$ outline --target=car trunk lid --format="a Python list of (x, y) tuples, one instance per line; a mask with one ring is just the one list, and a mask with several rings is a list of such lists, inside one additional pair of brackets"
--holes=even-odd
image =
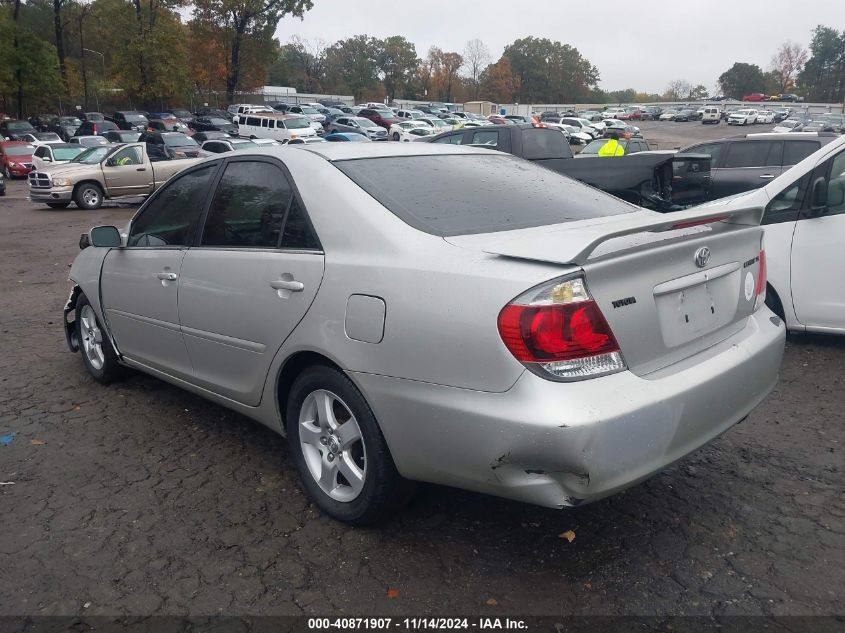
[(584, 272), (588, 288), (612, 329), (629, 369), (638, 375), (647, 375), (702, 351), (741, 330), (756, 305), (762, 235), (759, 223), (763, 210), (754, 208), (731, 211), (689, 210), (667, 215), (644, 211), (577, 222), (497, 233), (448, 237), (450, 243), (496, 255), (580, 267)]

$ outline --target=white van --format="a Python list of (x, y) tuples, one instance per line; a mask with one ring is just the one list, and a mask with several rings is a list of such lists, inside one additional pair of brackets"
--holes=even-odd
[(310, 119), (306, 116), (294, 115), (246, 113), (241, 116), (238, 125), (239, 136), (247, 138), (267, 138), (282, 141), (287, 141), (297, 138), (317, 137), (317, 132), (312, 128)]
[(709, 123), (720, 123), (721, 117), (721, 113), (718, 107), (707, 106), (702, 109), (702, 119), (701, 117), (702, 124)]

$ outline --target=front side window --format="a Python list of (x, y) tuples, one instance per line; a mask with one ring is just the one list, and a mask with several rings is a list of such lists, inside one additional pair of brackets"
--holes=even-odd
[(561, 158), (572, 158), (572, 153), (566, 138), (564, 135), (556, 131), (539, 128), (526, 129), (522, 135), (523, 147), (523, 155), (526, 160), (537, 160)]
[(498, 139), (499, 135), (497, 131), (477, 131), (472, 134), (471, 140), (471, 144), (489, 146), (494, 147), (498, 147)]
[(139, 216), (133, 221), (127, 243), (131, 247), (191, 246), (195, 240), (212, 175), (217, 168), (217, 164), (210, 164), (196, 170), (177, 176), (163, 187), (140, 212)]
[(292, 189), (283, 172), (276, 166), (267, 162), (249, 161), (239, 161), (228, 164), (212, 200), (202, 239), (202, 246), (273, 248), (278, 246), (284, 219), (293, 195)]
[(793, 183), (773, 198), (766, 208), (764, 213), (763, 224), (768, 224), (786, 221), (792, 221), (796, 219), (797, 213), (801, 208), (813, 173), (809, 173)]
[(142, 164), (143, 160), (141, 148), (137, 146), (134, 146), (125, 148), (113, 155), (109, 162), (114, 166), (121, 167), (125, 166), (138, 165)]
[(454, 134), (439, 138), (431, 142), (437, 143), (444, 144), (451, 144), (460, 145), (463, 137), (463, 132), (458, 134)]

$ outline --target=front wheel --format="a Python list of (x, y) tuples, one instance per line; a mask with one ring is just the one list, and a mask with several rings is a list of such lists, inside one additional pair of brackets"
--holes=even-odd
[(100, 383), (107, 384), (121, 377), (125, 370), (119, 363), (115, 352), (108, 337), (102, 327), (93, 308), (84, 294), (79, 297), (76, 309), (76, 334), (85, 367), (91, 376)]
[(289, 394), (286, 415), (288, 433), (295, 465), (308, 495), (321, 511), (338, 520), (355, 525), (371, 525), (386, 518), (397, 510), (410, 498), (411, 484), (399, 475), (374, 415), (361, 393), (343, 373), (325, 366), (314, 366), (307, 369), (294, 381)]
[(101, 189), (97, 184), (91, 183), (84, 183), (77, 188), (74, 196), (74, 200), (79, 208), (90, 210), (98, 209), (102, 205), (103, 199), (103, 193)]

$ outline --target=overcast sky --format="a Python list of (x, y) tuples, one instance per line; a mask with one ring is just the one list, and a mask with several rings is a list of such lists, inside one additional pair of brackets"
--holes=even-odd
[(507, 44), (526, 36), (544, 37), (573, 45), (600, 70), (600, 86), (606, 90), (633, 88), (643, 91), (662, 93), (671, 79), (682, 79), (714, 89), (719, 75), (736, 61), (759, 64), (766, 71), (778, 46), (788, 39), (807, 47), (814, 27), (821, 24), (842, 30), (845, 26), (844, 0), (804, 0), (798, 3), (751, 0), (657, 0), (641, 2), (609, 0), (593, 3), (580, 2), (493, 0), (478, 2), (449, 0), (358, 2), (347, 0), (314, 0), (314, 8), (301, 19), (285, 17), (275, 34), (285, 44), (293, 34), (309, 39), (320, 38), (330, 43), (354, 35), (365, 34), (380, 38), (401, 34), (414, 44), (421, 58), (433, 44), (447, 51), (463, 52), (467, 40), (479, 38), (486, 44), (495, 62)]

